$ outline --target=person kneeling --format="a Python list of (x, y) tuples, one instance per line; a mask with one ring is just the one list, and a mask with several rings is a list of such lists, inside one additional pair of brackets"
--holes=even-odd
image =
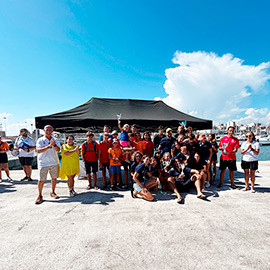
[(207, 196), (202, 193), (201, 186), (201, 180), (202, 176), (198, 170), (187, 167), (185, 163), (185, 156), (178, 155), (174, 162), (174, 172), (175, 184), (177, 189), (179, 193), (182, 192), (186, 192), (190, 190), (190, 188), (195, 187), (197, 192), (197, 198), (201, 199), (205, 199), (206, 197)]
[[(149, 190), (150, 188), (157, 187), (160, 183), (158, 179), (159, 178), (152, 177), (152, 175), (150, 171), (149, 170), (148, 166), (150, 162), (150, 159), (148, 155), (143, 155), (142, 160), (143, 162), (136, 167), (135, 172), (133, 176), (133, 179), (134, 197), (139, 194), (142, 198), (148, 201), (153, 201), (154, 197), (153, 196)], [(149, 178), (148, 180), (146, 179)]]

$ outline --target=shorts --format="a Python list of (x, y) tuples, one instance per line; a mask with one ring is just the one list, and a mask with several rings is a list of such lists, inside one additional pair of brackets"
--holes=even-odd
[(190, 189), (195, 187), (195, 181), (191, 181), (191, 179), (189, 179), (185, 181), (176, 181), (176, 187), (179, 192), (186, 192), (190, 190)]
[(57, 179), (57, 178), (59, 174), (59, 165), (57, 165), (59, 164), (55, 165), (44, 167), (39, 168), (38, 173), (39, 171), (39, 181), (43, 181), (47, 180), (47, 175), (49, 171), (51, 178), (52, 179)]
[(110, 168), (109, 163), (110, 162), (106, 163), (102, 163), (102, 167), (99, 169), (102, 171), (106, 171), (106, 167), (109, 171), (109, 166)]
[(257, 170), (258, 168), (258, 161), (242, 161), (241, 164), (242, 169), (246, 170), (244, 169)]
[(5, 153), (0, 153), (0, 164), (7, 163), (8, 163), (8, 161), (7, 154)]
[(110, 174), (114, 174), (112, 175), (117, 174), (121, 174), (121, 166), (110, 166)]
[(123, 161), (121, 161), (122, 165), (123, 166), (125, 171), (126, 171), (130, 170), (130, 163)]
[(23, 166), (31, 166), (33, 162), (33, 159), (35, 158), (31, 157), (19, 157), (20, 164)]
[(123, 147), (130, 146), (130, 143), (127, 141), (120, 141), (120, 145)]
[(216, 153), (212, 155), (211, 160), (212, 161), (217, 161), (217, 157)]
[(221, 171), (226, 169), (227, 168), (231, 171), (236, 171), (237, 169), (236, 164), (236, 160), (224, 160), (220, 159), (220, 163), (219, 170), (221, 170)]
[(85, 161), (85, 164), (86, 174), (90, 174), (91, 173), (91, 169), (92, 167), (92, 172), (95, 173), (98, 171), (98, 161), (88, 162), (90, 161)]
[(142, 187), (137, 183), (135, 183), (133, 184), (133, 188), (137, 193), (138, 191), (138, 193), (142, 191)]

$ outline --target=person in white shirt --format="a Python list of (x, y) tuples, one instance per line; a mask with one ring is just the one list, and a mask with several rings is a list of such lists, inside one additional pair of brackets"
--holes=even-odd
[(251, 183), (251, 189), (252, 193), (255, 193), (254, 185), (255, 183), (255, 173), (258, 168), (258, 156), (260, 149), (260, 147), (259, 143), (255, 141), (255, 136), (253, 132), (247, 132), (246, 135), (246, 141), (241, 145), (241, 149), (242, 159), (241, 166), (244, 171), (245, 175), (245, 186), (244, 190), (248, 190), (249, 188), (249, 175), (250, 173)]
[(37, 144), (36, 144), (38, 155), (38, 164), (39, 178), (38, 187), (39, 195), (35, 203), (39, 204), (43, 202), (42, 189), (43, 191), (44, 181), (47, 180), (47, 175), (49, 171), (51, 178), (52, 191), (50, 194), (50, 196), (56, 199), (60, 198), (55, 194), (55, 189), (59, 172), (59, 161), (57, 153), (60, 151), (60, 144), (56, 138), (52, 137), (53, 129), (52, 125), (46, 125), (44, 128), (45, 135), (37, 140)]
[(36, 148), (36, 143), (34, 139), (28, 136), (29, 132), (26, 128), (22, 128), (20, 131), (20, 135), (16, 140), (14, 145), (14, 149), (19, 151), (19, 153), (18, 157), (21, 164), (25, 173), (25, 177), (20, 181), (29, 180), (27, 181), (32, 181), (31, 177), (32, 171), (32, 165), (34, 157), (34, 152)]

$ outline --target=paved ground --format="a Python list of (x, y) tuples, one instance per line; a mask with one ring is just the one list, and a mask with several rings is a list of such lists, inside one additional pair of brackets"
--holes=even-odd
[[(225, 186), (219, 191), (214, 185), (208, 190), (209, 201), (198, 200), (194, 193), (185, 194), (185, 205), (178, 205), (173, 194), (157, 194), (155, 202), (147, 202), (140, 199), (132, 199), (129, 191), (86, 191), (86, 180), (77, 180), (76, 189), (80, 194), (74, 198), (69, 198), (66, 182), (61, 180), (57, 187), (57, 193), (62, 197), (58, 200), (54, 200), (49, 197), (50, 189), (50, 182), (45, 183), (44, 194), (45, 202), (39, 206), (34, 204), (37, 194), (37, 181), (29, 182), (16, 182), (12, 184), (5, 181), (0, 184), (0, 215), (1, 219), (0, 228), (1, 239), (0, 252), (0, 269), (135, 269), (270, 269), (270, 216), (269, 207), (270, 197), (269, 168), (270, 162), (260, 162), (256, 182), (257, 193), (253, 194), (249, 191), (233, 190), (228, 189), (229, 182), (225, 180)], [(240, 169), (236, 174), (236, 184), (243, 187), (243, 174)], [(23, 177), (22, 171), (12, 171), (11, 176), (17, 180)], [(33, 178), (37, 180), (37, 171), (33, 171)]]

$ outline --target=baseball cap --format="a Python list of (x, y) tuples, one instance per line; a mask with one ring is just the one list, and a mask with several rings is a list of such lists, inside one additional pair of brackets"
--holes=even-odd
[(172, 133), (172, 129), (171, 128), (167, 128), (166, 130), (166, 134), (167, 133), (171, 131)]
[(118, 143), (118, 140), (116, 138), (112, 140), (112, 143)]
[(112, 135), (117, 134), (119, 133), (115, 130), (112, 132)]

